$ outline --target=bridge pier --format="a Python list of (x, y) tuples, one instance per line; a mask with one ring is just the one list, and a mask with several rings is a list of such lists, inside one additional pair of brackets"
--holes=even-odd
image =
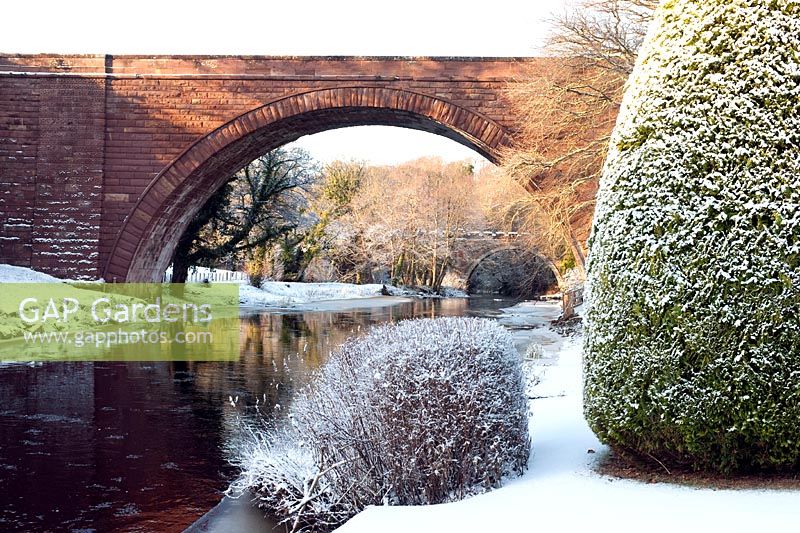
[(105, 121), (105, 80), (94, 78), (57, 78), (44, 80), (0, 76), (0, 111), (0, 174), (2, 181), (0, 194), (0, 262), (7, 262), (70, 278), (97, 278), (100, 273), (100, 233), (102, 204)]

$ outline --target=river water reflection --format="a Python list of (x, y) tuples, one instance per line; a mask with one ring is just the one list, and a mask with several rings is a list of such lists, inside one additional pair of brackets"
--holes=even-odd
[(484, 298), (413, 301), (390, 305), (341, 310), (290, 312), (257, 312), (241, 317), (242, 346), (239, 360), (224, 362), (150, 363), (51, 363), (39, 365), (9, 365), (0, 367), (0, 531), (181, 531), (219, 502), (223, 491), (236, 472), (228, 463), (228, 449), (241, 427), (241, 417), (252, 417), (257, 411), (268, 417), (278, 403), (283, 410), (291, 404), (292, 395), (325, 360), (330, 352), (347, 338), (376, 324), (415, 317), (460, 316), (491, 316), (514, 303), (513, 299)]

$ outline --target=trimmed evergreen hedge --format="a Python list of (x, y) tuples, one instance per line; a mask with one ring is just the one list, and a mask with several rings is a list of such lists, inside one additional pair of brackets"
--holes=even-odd
[(593, 430), (608, 444), (669, 461), (720, 471), (797, 468), (800, 464), (800, 86), (800, 5), (786, 0), (669, 0), (661, 6), (627, 91), (601, 182), (590, 248), (585, 377), (585, 414)]

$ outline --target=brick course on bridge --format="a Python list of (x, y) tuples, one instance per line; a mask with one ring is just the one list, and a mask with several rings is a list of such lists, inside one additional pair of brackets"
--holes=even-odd
[(516, 120), (505, 98), (507, 86), (534, 69), (546, 67), (546, 60), (501, 58), (223, 57), (0, 55), (0, 262), (30, 267), (62, 277), (83, 278), (105, 277), (108, 281), (158, 281), (170, 260), (175, 243), (192, 215), (232, 174), (259, 155), (302, 136), (334, 128), (359, 125), (393, 125), (433, 132), (460, 142), (493, 161), (517, 132)]

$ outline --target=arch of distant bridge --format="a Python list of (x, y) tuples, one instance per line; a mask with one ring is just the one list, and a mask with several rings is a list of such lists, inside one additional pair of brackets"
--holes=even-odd
[(469, 267), (465, 269), (464, 278), (467, 285), (481, 263), (493, 256), (506, 251), (519, 251), (532, 254), (539, 258), (552, 272), (560, 285), (562, 280), (562, 276), (554, 262), (542, 254), (537, 251), (526, 248), (513, 244), (503, 244), (485, 252), (473, 260)]

